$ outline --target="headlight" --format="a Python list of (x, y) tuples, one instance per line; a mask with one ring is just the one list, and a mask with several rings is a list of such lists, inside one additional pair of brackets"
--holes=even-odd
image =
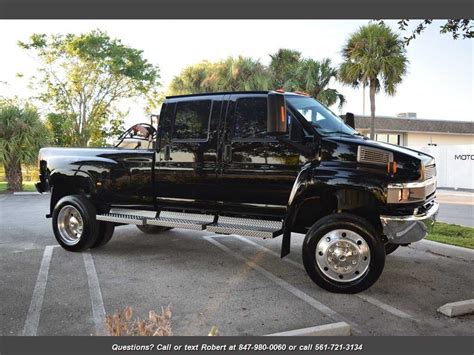
[(435, 181), (424, 181), (422, 182), (418, 182), (399, 184), (389, 184), (387, 190), (387, 203), (391, 204), (406, 203), (419, 202), (425, 200), (427, 193), (431, 190), (431, 186)]

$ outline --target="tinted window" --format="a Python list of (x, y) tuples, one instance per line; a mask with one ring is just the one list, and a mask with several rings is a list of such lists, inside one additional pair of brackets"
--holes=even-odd
[(234, 138), (264, 138), (267, 130), (267, 98), (263, 97), (261, 98), (246, 98), (238, 99), (236, 105), (234, 117)]
[(212, 100), (202, 100), (198, 101), (186, 101), (177, 103), (173, 134), (173, 139), (186, 140), (200, 140), (208, 138), (208, 133), (210, 114), (212, 104)]

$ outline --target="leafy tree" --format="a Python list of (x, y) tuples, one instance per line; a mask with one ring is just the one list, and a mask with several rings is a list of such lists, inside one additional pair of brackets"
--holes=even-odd
[[(107, 130), (103, 128), (117, 112), (117, 105), (121, 100), (141, 97), (147, 99), (150, 106), (158, 95), (159, 75), (158, 68), (144, 59), (142, 51), (124, 45), (120, 40), (111, 38), (104, 32), (96, 30), (91, 32), (79, 35), (72, 34), (48, 36), (44, 34), (33, 34), (28, 42), (19, 42), (19, 46), (35, 56), (41, 64), (38, 75), (32, 78), (32, 82), (40, 92), (39, 99), (50, 106), (50, 111), (60, 115), (68, 120), (62, 129), (73, 127), (72, 146), (85, 146), (92, 143), (103, 141), (107, 135)], [(60, 130), (54, 134), (58, 137)]]
[(74, 145), (75, 139), (74, 122), (74, 118), (64, 114), (50, 113), (46, 117), (45, 124), (51, 134), (51, 144), (55, 146), (65, 147)]
[[(472, 20), (468, 19), (450, 19), (445, 22), (440, 28), (440, 33), (445, 34), (450, 33), (454, 40), (458, 39), (462, 36), (463, 39), (469, 39), (474, 38), (474, 32), (472, 24)], [(409, 45), (410, 42), (423, 32), (426, 28), (432, 24), (433, 20), (431, 19), (425, 19), (417, 24), (417, 25), (411, 32), (408, 36), (404, 38), (405, 45)], [(410, 20), (407, 19), (403, 19), (398, 22), (399, 30), (406, 31)]]
[(292, 71), (288, 72), (289, 76), (288, 80), (284, 84), (284, 89), (291, 91), (301, 91), (307, 93), (327, 106), (331, 106), (338, 102), (340, 107), (344, 106), (345, 100), (343, 95), (336, 90), (328, 87), (331, 80), (337, 80), (337, 69), (331, 65), (331, 60), (327, 58), (322, 59), (324, 60), (318, 61), (311, 59), (303, 59), (294, 67)]
[(48, 143), (48, 133), (46, 128), (40, 120), (37, 111), (31, 106), (27, 105), (21, 106), (9, 102), (0, 104), (0, 162), (4, 167), (9, 191), (22, 191), (22, 179), (21, 164), (34, 164), (37, 158), (38, 149)]
[(216, 75), (215, 82), (219, 91), (240, 91), (263, 90), (269, 90), (272, 82), (266, 67), (262, 65), (259, 61), (248, 57), (240, 56), (236, 58), (230, 57), (223, 61), (217, 64), (215, 75)]
[(300, 52), (288, 49), (280, 49), (275, 53), (270, 55), (272, 61), (268, 67), (264, 66), (257, 60), (246, 57), (230, 57), (224, 60), (213, 63), (205, 61), (187, 67), (177, 76), (173, 79), (170, 85), (170, 94), (184, 94), (223, 91), (234, 91), (265, 90), (281, 88), (294, 91), (305, 91), (327, 105), (332, 105), (338, 101), (341, 106), (345, 101), (343, 96), (335, 90), (327, 87), (332, 79), (337, 79), (337, 69), (331, 66), (331, 61), (327, 59), (316, 61), (309, 59), (302, 59)]
[(235, 58), (231, 57), (221, 61), (214, 63), (206, 61), (186, 67), (178, 76), (174, 77), (170, 85), (170, 94), (183, 94), (198, 93), (218, 91), (235, 91), (258, 90), (269, 90), (271, 83), (271, 79), (266, 68), (257, 60), (251, 58), (239, 56)]
[(284, 88), (284, 87), (288, 80), (292, 78), (293, 73), (297, 67), (300, 62), (301, 58), (301, 52), (294, 50), (281, 48), (275, 54), (270, 54), (271, 60), (269, 67), (273, 82), (275, 88)]
[(170, 92), (175, 95), (195, 93), (201, 93), (214, 91), (217, 86), (215, 81), (216, 77), (216, 68), (217, 64), (204, 61), (193, 65), (191, 65), (185, 68), (179, 75), (174, 77), (170, 85)]
[(343, 47), (342, 53), (344, 60), (339, 69), (339, 79), (344, 83), (357, 87), (361, 85), (369, 87), (371, 110), (371, 116), (370, 135), (372, 139), (374, 138), (375, 110), (375, 95), (382, 89), (389, 95), (395, 95), (397, 84), (401, 83), (403, 77), (406, 73), (408, 61), (403, 43), (399, 36), (383, 23), (370, 23), (370, 24), (360, 27), (358, 31), (352, 34)]

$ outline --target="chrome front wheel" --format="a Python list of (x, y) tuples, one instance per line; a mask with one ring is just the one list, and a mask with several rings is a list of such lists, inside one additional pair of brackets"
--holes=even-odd
[(347, 229), (336, 229), (324, 235), (319, 241), (316, 247), (316, 259), (318, 267), (324, 275), (333, 280), (341, 282), (349, 282), (354, 281), (362, 277), (366, 272), (370, 263), (370, 249), (365, 239), (355, 232)]
[(302, 253), (305, 269), (312, 280), (321, 287), (331, 292), (344, 293), (357, 293), (369, 288), (379, 277), (384, 267), (385, 257), (384, 245), (375, 228), (365, 219), (359, 216), (347, 213), (339, 213), (326, 216), (320, 219), (310, 228), (304, 240)]

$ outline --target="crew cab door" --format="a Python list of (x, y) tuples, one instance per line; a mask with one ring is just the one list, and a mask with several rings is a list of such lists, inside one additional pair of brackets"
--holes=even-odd
[(101, 197), (106, 201), (114, 205), (129, 206), (153, 206), (153, 193), (152, 170), (155, 153), (154, 144), (156, 137), (156, 130), (148, 124), (144, 123), (140, 123), (133, 126), (126, 131), (115, 141), (114, 148), (104, 152), (101, 157), (113, 160), (117, 163), (110, 171), (110, 186), (103, 190)]
[(224, 98), (220, 95), (209, 95), (167, 100), (160, 119), (159, 138), (159, 151), (155, 166), (155, 188), (156, 202), (159, 209), (172, 208), (201, 209), (212, 208), (217, 200), (216, 186), (217, 182), (217, 129), (221, 115)]
[(289, 138), (289, 134), (278, 136), (267, 134), (267, 94), (236, 94), (231, 95), (226, 115), (223, 142), (223, 150), (219, 179), (222, 194), (221, 198), (226, 210), (278, 216), (284, 215), (292, 187), (301, 167), (306, 160), (307, 150), (302, 143), (295, 144)]

